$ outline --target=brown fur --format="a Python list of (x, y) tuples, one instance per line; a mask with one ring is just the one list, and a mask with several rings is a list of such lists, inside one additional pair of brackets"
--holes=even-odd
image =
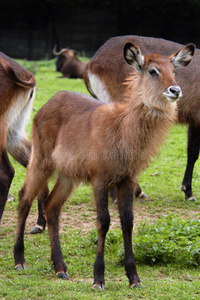
[[(169, 58), (156, 55), (151, 55), (146, 57), (141, 71), (134, 70), (131, 76), (127, 81), (127, 100), (123, 103), (103, 104), (83, 94), (62, 91), (58, 93), (43, 106), (34, 118), (32, 134), (32, 153), (23, 190), (20, 194), (20, 202), (18, 212), (18, 222), (16, 240), (14, 248), (15, 265), (18, 270), (25, 265), (23, 238), (25, 222), (33, 200), (46, 186), (50, 176), (57, 170), (58, 176), (57, 181), (45, 204), (51, 247), (51, 260), (54, 265), (56, 274), (67, 280), (67, 268), (63, 260), (58, 234), (59, 226), (59, 217), (63, 203), (69, 196), (75, 186), (82, 181), (92, 183), (96, 202), (98, 239), (97, 255), (94, 267), (94, 285), (104, 289), (104, 258), (103, 258), (105, 238), (110, 222), (110, 218), (108, 210), (108, 189), (115, 183), (118, 191), (118, 205), (124, 238), (125, 254), (125, 269), (131, 286), (140, 285), (140, 280), (137, 274), (132, 248), (131, 238), (133, 225), (133, 214), (132, 210), (133, 194), (136, 178), (140, 171), (146, 167), (151, 157), (156, 154), (164, 134), (176, 117), (176, 103), (172, 103), (162, 94), (172, 86), (176, 86), (174, 75), (174, 69)], [(152, 78), (148, 71), (154, 67), (159, 68), (160, 72), (158, 76)]]
[(62, 73), (63, 75), (63, 77), (72, 78), (83, 78), (84, 71), (86, 64), (86, 63), (80, 60), (77, 56), (75, 52), (71, 49), (62, 49), (61, 51), (57, 53), (54, 49), (53, 54), (57, 56), (58, 56), (58, 58), (56, 64), (56, 70)]
[[(86, 65), (84, 75), (84, 79), (86, 83), (86, 86), (93, 96), (104, 102), (113, 101), (124, 101), (124, 93), (126, 88), (123, 84), (132, 71), (132, 66), (124, 62), (123, 51), (124, 45), (128, 42), (138, 45), (144, 55), (151, 53), (158, 53), (162, 55), (167, 56), (174, 52), (176, 52), (184, 46), (178, 43), (158, 38), (129, 35), (126, 36), (121, 36), (113, 37), (103, 44)], [(181, 86), (184, 95), (178, 100), (177, 105), (178, 103), (179, 122), (184, 123), (188, 123), (192, 115), (194, 120), (199, 119), (197, 115), (199, 110), (198, 106), (200, 95), (200, 89), (199, 85), (200, 79), (200, 49), (196, 49), (195, 54), (192, 61), (187, 68), (180, 68), (176, 70), (176, 80), (178, 85)], [(101, 98), (101, 95), (98, 95), (91, 85), (90, 80), (90, 74), (96, 74), (109, 94), (109, 99)]]
[[(158, 38), (129, 35), (126, 36), (119, 36), (111, 38), (104, 44), (103, 44), (91, 59), (86, 66), (84, 74), (84, 78), (86, 86), (92, 96), (104, 102), (115, 101), (124, 101), (124, 93), (126, 88), (124, 84), (125, 79), (132, 73), (132, 67), (124, 62), (123, 53), (124, 46), (128, 41), (137, 44), (140, 48), (143, 54), (153, 53), (156, 52), (164, 55), (168, 55), (172, 52), (178, 51), (184, 45), (170, 41)], [(199, 115), (200, 91), (200, 49), (196, 49), (194, 57), (188, 68), (181, 68), (176, 70), (176, 78), (177, 82), (181, 87), (184, 95), (177, 101), (178, 109), (178, 122), (189, 125), (188, 136), (188, 143), (187, 164), (182, 184), (182, 189), (185, 193), (186, 199), (192, 200), (196, 200), (193, 195), (191, 186), (192, 184), (192, 176), (194, 165), (199, 156), (200, 142), (200, 119)], [(94, 82), (91, 77), (94, 75), (99, 82)]]
[[(25, 132), (20, 129), (18, 129), (20, 121), (20, 117), (26, 109), (31, 98), (32, 91), (36, 84), (34, 76), (28, 71), (22, 67), (17, 63), (1, 52), (0, 53), (0, 82), (1, 80), (0, 92), (0, 166), (0, 222), (2, 216), (11, 182), (14, 175), (14, 170), (9, 161), (6, 151), (7, 149), (14, 158), (22, 164), (27, 166), (30, 155), (30, 143), (27, 138)], [(25, 117), (23, 117), (21, 125), (25, 123)]]
[[(14, 170), (7, 155), (7, 150), (12, 156), (16, 160), (25, 167), (27, 167), (31, 152), (31, 144), (26, 135), (24, 127), (25, 127), (26, 121), (30, 114), (34, 97), (34, 91), (36, 83), (35, 77), (27, 70), (25, 69), (16, 62), (4, 54), (0, 52), (0, 79), (1, 83), (0, 90), (0, 161), (0, 220), (1, 220), (8, 195), (9, 188), (14, 174)], [(45, 224), (44, 211), (41, 207), (40, 211), (41, 219), (39, 222), (41, 226)]]

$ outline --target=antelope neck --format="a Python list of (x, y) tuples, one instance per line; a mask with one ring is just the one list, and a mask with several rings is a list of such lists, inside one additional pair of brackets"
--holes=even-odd
[(154, 110), (160, 113), (163, 113), (164, 111), (164, 110), (160, 108), (155, 106), (151, 106), (145, 99), (142, 99), (142, 102), (144, 105), (145, 106), (149, 109), (150, 112), (153, 112)]

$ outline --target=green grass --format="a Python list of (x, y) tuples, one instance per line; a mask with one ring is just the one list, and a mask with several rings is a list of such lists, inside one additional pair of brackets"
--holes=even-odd
[[(10, 191), (15, 196), (15, 201), (7, 202), (0, 229), (0, 299), (119, 299), (186, 299), (200, 299), (200, 265), (189, 265), (180, 260), (172, 259), (166, 254), (167, 259), (158, 262), (154, 259), (145, 263), (140, 257), (148, 251), (152, 254), (152, 249), (162, 249), (155, 236), (155, 229), (159, 232), (158, 238), (167, 233), (166, 240), (175, 229), (168, 226), (161, 231), (162, 216), (173, 212), (174, 220), (180, 220), (179, 227), (185, 221), (188, 227), (192, 220), (199, 220), (200, 209), (200, 173), (199, 162), (196, 162), (193, 179), (193, 189), (195, 197), (199, 200), (198, 204), (185, 201), (184, 195), (180, 190), (186, 162), (187, 127), (179, 125), (174, 125), (169, 133), (166, 141), (162, 146), (159, 156), (153, 160), (149, 168), (140, 175), (140, 184), (144, 191), (148, 195), (148, 199), (135, 199), (134, 204), (135, 226), (133, 236), (133, 245), (141, 245), (146, 241), (141, 252), (135, 247), (138, 272), (144, 288), (131, 290), (128, 285), (128, 281), (124, 273), (124, 269), (122, 264), (123, 256), (122, 238), (116, 205), (110, 199), (111, 227), (106, 242), (105, 258), (106, 268), (105, 274), (106, 284), (106, 289), (102, 291), (92, 289), (93, 277), (93, 266), (96, 251), (95, 206), (90, 185), (81, 185), (74, 192), (64, 206), (60, 227), (60, 236), (64, 259), (67, 263), (70, 280), (66, 281), (59, 280), (54, 274), (54, 270), (50, 263), (50, 248), (47, 228), (42, 235), (30, 235), (29, 232), (35, 224), (37, 217), (37, 204), (35, 200), (27, 221), (25, 236), (25, 249), (27, 269), (21, 272), (14, 271), (13, 248), (17, 218), (18, 192), (22, 186), (25, 178), (25, 169), (18, 164), (11, 158), (16, 173)], [(60, 74), (55, 71), (55, 60), (34, 62), (22, 61), (19, 62), (36, 74), (37, 88), (32, 117), (27, 127), (27, 131), (30, 138), (32, 120), (38, 109), (59, 90), (71, 90), (88, 93), (82, 80), (59, 78)], [(146, 247), (151, 242), (151, 249)], [(182, 251), (180, 256), (186, 252)]]

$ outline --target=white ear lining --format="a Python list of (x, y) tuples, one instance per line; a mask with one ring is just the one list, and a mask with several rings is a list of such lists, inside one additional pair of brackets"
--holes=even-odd
[(128, 49), (128, 57), (130, 57), (132, 62), (132, 63), (136, 69), (141, 70), (142, 67), (144, 63), (144, 57), (141, 53), (140, 50), (134, 47), (130, 47), (132, 48)]
[(192, 45), (188, 45), (175, 54), (171, 56), (170, 55), (171, 62), (174, 66), (176, 68), (180, 67), (187, 66), (190, 62), (191, 61), (194, 54), (194, 46)]

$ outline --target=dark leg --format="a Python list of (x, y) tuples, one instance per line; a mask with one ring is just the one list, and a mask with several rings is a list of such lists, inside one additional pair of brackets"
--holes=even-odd
[(97, 216), (97, 223), (98, 239), (97, 250), (96, 259), (94, 265), (94, 280), (93, 287), (96, 287), (100, 289), (104, 289), (105, 285), (104, 274), (105, 269), (104, 256), (104, 250), (105, 240), (106, 234), (109, 228), (110, 222), (110, 216), (108, 210), (108, 193), (107, 188), (96, 185), (93, 185), (94, 190), (94, 194), (96, 202)]
[(42, 233), (45, 229), (46, 223), (46, 219), (44, 207), (44, 202), (47, 197), (48, 197), (49, 191), (48, 186), (46, 189), (41, 195), (38, 199), (38, 216), (37, 223), (34, 227), (30, 232), (32, 234)]
[(60, 176), (57, 181), (52, 191), (49, 196), (45, 202), (45, 208), (47, 219), (49, 235), (51, 247), (51, 261), (54, 266), (56, 274), (60, 278), (64, 279), (68, 279), (67, 267), (63, 259), (60, 243), (59, 236), (59, 218), (61, 211), (61, 209), (66, 199), (70, 195), (73, 188), (73, 183), (67, 178)]
[(42, 194), (47, 188), (47, 180), (51, 175), (53, 171), (51, 168), (43, 170), (43, 166), (40, 159), (35, 158), (29, 166), (26, 176), (26, 180), (23, 188), (19, 193), (18, 217), (17, 230), (14, 249), (15, 267), (18, 271), (25, 267), (24, 248), (24, 237), (25, 223), (31, 207), (33, 201), (35, 197)]
[(39, 191), (39, 188), (37, 184), (34, 179), (33, 180), (28, 187), (26, 185), (20, 190), (19, 195), (18, 216), (17, 230), (15, 243), (14, 248), (15, 269), (20, 270), (23, 268), (25, 269), (24, 247), (24, 237), (25, 223), (27, 218), (33, 201)]
[(195, 197), (193, 196), (192, 189), (192, 176), (195, 163), (198, 158), (199, 154), (200, 146), (200, 129), (195, 127), (191, 125), (189, 125), (188, 134), (188, 138), (187, 157), (187, 164), (182, 184), (181, 189), (185, 193), (186, 199), (194, 201), (196, 201)]
[(24, 237), (25, 223), (29, 213), (32, 203), (34, 199), (38, 193), (40, 188), (37, 184), (34, 187), (35, 180), (32, 181), (28, 187), (25, 185), (21, 190), (19, 193), (18, 217), (17, 230), (14, 248), (15, 269), (20, 270), (23, 268), (25, 269), (24, 247)]
[(5, 206), (8, 196), (9, 189), (14, 175), (14, 170), (9, 160), (6, 150), (3, 150), (0, 154), (0, 223), (1, 221), (1, 220)]
[(20, 190), (19, 195), (18, 215), (17, 231), (14, 248), (14, 249), (15, 269), (18, 270), (25, 269), (24, 246), (24, 237), (25, 223), (31, 207), (34, 197), (30, 198), (24, 198), (25, 191), (25, 187), (24, 187)]
[[(138, 197), (143, 198), (148, 198), (148, 196), (143, 192), (138, 183), (137, 184), (135, 190), (135, 197), (138, 198)], [(111, 197), (114, 203), (117, 203), (117, 190), (116, 186), (112, 186), (109, 190), (110, 197)]]
[(109, 194), (111, 198), (114, 203), (117, 203), (117, 190), (116, 186), (112, 186), (109, 190)]
[[(27, 136), (17, 136), (17, 133), (9, 132), (7, 139), (7, 148), (9, 152), (17, 162), (19, 162), (23, 167), (27, 168), (31, 153), (31, 145), (30, 141), (25, 137)], [(45, 229), (46, 224), (46, 220), (44, 208), (44, 201), (45, 199), (48, 195), (48, 191), (47, 189), (38, 199), (38, 218), (37, 222), (35, 226), (30, 232), (31, 234), (42, 233)]]
[(140, 279), (137, 273), (135, 260), (134, 257), (132, 246), (132, 241), (133, 219), (133, 184), (131, 180), (130, 179), (126, 179), (117, 185), (118, 191), (118, 205), (121, 222), (122, 229), (124, 242), (125, 257), (124, 262), (126, 274), (129, 280), (130, 287), (134, 287), (136, 286), (140, 287)]
[(143, 198), (148, 198), (148, 197), (142, 190), (138, 183), (137, 184), (135, 190), (135, 197), (138, 198), (138, 197)]

